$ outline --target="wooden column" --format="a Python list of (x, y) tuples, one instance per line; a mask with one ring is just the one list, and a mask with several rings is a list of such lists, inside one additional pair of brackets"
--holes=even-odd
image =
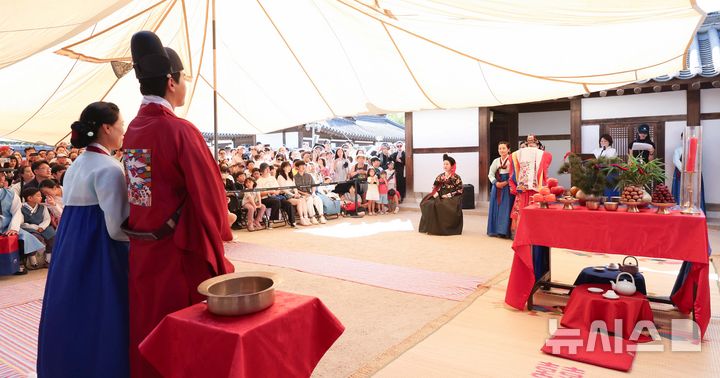
[(700, 124), (701, 109), (700, 108), (700, 90), (689, 89), (686, 91), (687, 101), (687, 126), (699, 126)]
[(405, 112), (405, 145), (406, 159), (405, 168), (406, 188), (406, 192), (410, 193), (414, 191), (414, 170), (413, 147), (413, 112)]
[(490, 156), (488, 152), (489, 147), (490, 129), (490, 108), (486, 107), (480, 107), (479, 110), (478, 136), (479, 176), (479, 185), (478, 192), (480, 201), (487, 201), (489, 194), (489, 181), (488, 177), (489, 165), (488, 161)]
[(515, 151), (520, 147), (518, 142), (519, 138), (519, 117), (518, 112), (512, 112), (507, 114), (508, 124), (508, 141), (511, 147), (511, 151)]
[(582, 119), (581, 112), (581, 97), (575, 97), (570, 100), (570, 107), (571, 115), (570, 124), (571, 146), (571, 152), (576, 153), (582, 153), (581, 130)]

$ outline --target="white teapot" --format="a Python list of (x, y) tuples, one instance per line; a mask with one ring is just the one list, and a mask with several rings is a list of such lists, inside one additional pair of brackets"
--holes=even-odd
[[(629, 296), (633, 295), (636, 291), (636, 287), (634, 277), (631, 273), (623, 272), (617, 276), (616, 281), (610, 281), (613, 290), (621, 295)], [(624, 275), (630, 276), (631, 281), (620, 281), (620, 277)]]

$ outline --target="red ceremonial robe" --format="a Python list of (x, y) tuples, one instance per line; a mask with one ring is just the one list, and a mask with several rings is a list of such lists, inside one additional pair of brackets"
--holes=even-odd
[(129, 227), (137, 231), (156, 231), (182, 206), (180, 217), (173, 234), (158, 241), (131, 240), (129, 260), (130, 352), (131, 377), (157, 376), (157, 372), (140, 356), (138, 346), (143, 340), (166, 315), (204, 300), (197, 290), (197, 286), (203, 281), (214, 276), (235, 271), (234, 267), (224, 256), (223, 240), (228, 241), (233, 239), (228, 222), (225, 192), (220, 179), (220, 173), (199, 130), (191, 123), (178, 117), (166, 107), (153, 103), (142, 106), (137, 116), (129, 125), (123, 141), (124, 163), (127, 175), (130, 207)]
[[(530, 189), (523, 189), (524, 185), (520, 183), (518, 178), (521, 164), (519, 163), (519, 150), (511, 154), (511, 158), (509, 166), (509, 175), (510, 177), (508, 181), (511, 194), (515, 195), (515, 201), (511, 213), (511, 229), (513, 232), (517, 229), (520, 216), (520, 210), (532, 203), (532, 195), (537, 193), (538, 191)], [(535, 172), (536, 177), (537, 189), (546, 186), (546, 182), (548, 175), (547, 171), (552, 161), (552, 156), (549, 152), (543, 151), (541, 159)]]

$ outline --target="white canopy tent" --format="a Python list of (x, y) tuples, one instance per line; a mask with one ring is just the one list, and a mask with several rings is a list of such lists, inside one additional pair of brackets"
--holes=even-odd
[[(219, 132), (264, 133), (330, 117), (443, 108), (461, 108), (516, 103), (578, 95), (678, 71), (687, 63), (686, 51), (705, 14), (693, 1), (670, 0), (538, 1), (513, 0), (495, 1), (450, 0), (246, 0), (242, 1), (216, 0), (216, 62)], [(117, 103), (129, 123), (141, 102), (137, 81), (132, 72), (118, 78), (128, 67), (113, 62), (130, 62), (129, 43), (131, 35), (138, 30), (153, 30), (182, 56), (187, 72), (192, 78), (185, 107), (176, 111), (205, 131), (213, 130), (213, 107), (212, 0), (172, 0), (94, 1), (91, 6), (78, 0), (66, 1), (39, 22), (35, 17), (41, 3), (56, 3), (49, 0), (31, 2), (0, 1), (0, 47), (4, 58), (0, 60), (0, 137), (53, 143), (67, 136), (69, 126), (86, 104), (100, 99)], [(46, 37), (26, 38), (21, 29), (41, 29), (57, 30)], [(48, 43), (64, 40), (48, 50)]]

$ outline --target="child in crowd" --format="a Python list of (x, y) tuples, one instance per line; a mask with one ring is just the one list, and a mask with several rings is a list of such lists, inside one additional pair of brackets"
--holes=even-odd
[(254, 167), (251, 173), (251, 177), (256, 181), (260, 178), (261, 174), (259, 169)]
[(387, 175), (388, 185), (388, 202), (389, 200), (388, 208), (389, 212), (391, 209), (390, 204), (393, 204), (393, 209), (392, 210), (395, 215), (399, 212), (399, 206), (400, 196), (397, 190), (397, 183), (394, 166), (394, 161), (390, 160), (387, 166), (388, 167), (385, 171)]
[(378, 190), (379, 194), (378, 207), (380, 214), (386, 214), (388, 203), (388, 185), (387, 174), (385, 171), (381, 171), (379, 176), (378, 183)]
[(366, 200), (368, 203), (369, 215), (377, 215), (376, 207), (376, 203), (379, 199), (378, 182), (378, 177), (376, 176), (376, 172), (374, 168), (369, 168), (368, 170), (367, 185)]
[(365, 214), (356, 205), (356, 199), (358, 204), (362, 201), (360, 195), (356, 193), (356, 190), (354, 186), (350, 186), (348, 192), (344, 194), (341, 198), (341, 207), (343, 215), (349, 215), (356, 214), (361, 216)]
[[(27, 187), (22, 190), (22, 197), (25, 201), (21, 209), (24, 219), (21, 228), (30, 233), (45, 244), (45, 262), (50, 263), (55, 234), (55, 229), (51, 224), (51, 219), (50, 214), (46, 207), (41, 204), (42, 200), (42, 194), (38, 188)], [(32, 255), (29, 259), (31, 264), (30, 270), (38, 269), (39, 267), (36, 256)]]
[[(256, 229), (262, 229), (262, 223), (261, 225), (262, 218), (266, 210), (266, 206), (261, 201), (261, 197), (259, 192), (244, 192), (243, 205), (248, 211), (247, 216), (247, 227), (248, 231), (253, 231)], [(256, 181), (250, 177), (245, 180), (245, 190), (251, 190), (255, 189)]]
[(56, 230), (58, 227), (64, 206), (62, 196), (62, 190), (59, 184), (54, 180), (48, 179), (42, 181), (39, 186), (41, 193), (45, 198), (44, 206), (49, 210), (51, 218), (51, 223)]

